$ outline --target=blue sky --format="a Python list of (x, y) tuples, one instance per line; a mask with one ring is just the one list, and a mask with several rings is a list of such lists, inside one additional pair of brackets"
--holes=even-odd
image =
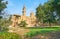
[(20, 14), (21, 16), (22, 12), (22, 9), (25, 4), (26, 7), (26, 15), (27, 15), (31, 14), (29, 13), (33, 11), (35, 14), (36, 10), (36, 6), (37, 8), (39, 4), (43, 4), (49, 0), (7, 0), (8, 2), (7, 8), (5, 10), (9, 11), (8, 12), (8, 13), (13, 14)]

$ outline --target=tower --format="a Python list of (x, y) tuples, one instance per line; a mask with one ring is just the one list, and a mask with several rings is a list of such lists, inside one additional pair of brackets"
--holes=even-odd
[(26, 16), (26, 8), (24, 4), (22, 12), (23, 16)]
[(34, 12), (31, 12), (30, 15), (30, 17), (34, 17)]

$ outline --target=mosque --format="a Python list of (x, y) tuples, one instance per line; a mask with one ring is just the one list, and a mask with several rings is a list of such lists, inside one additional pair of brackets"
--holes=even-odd
[(26, 8), (27, 7), (23, 6), (22, 13), (22, 15), (18, 15), (16, 14), (12, 15), (11, 22), (12, 20), (12, 26), (16, 26), (22, 22), (20, 21), (25, 21), (27, 23), (27, 27), (31, 27), (36, 26), (37, 22), (36, 16), (35, 16), (33, 11), (32, 13), (31, 11), (30, 16), (26, 16)]

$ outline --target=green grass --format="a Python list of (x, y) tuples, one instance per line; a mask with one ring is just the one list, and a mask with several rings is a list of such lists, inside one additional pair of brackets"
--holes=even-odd
[(55, 32), (60, 30), (60, 27), (47, 27), (43, 28), (29, 28), (30, 30), (31, 31), (25, 34), (26, 37), (30, 37), (40, 34), (45, 34), (51, 32)]
[(14, 33), (4, 32), (0, 32), (0, 39), (20, 39), (20, 36)]

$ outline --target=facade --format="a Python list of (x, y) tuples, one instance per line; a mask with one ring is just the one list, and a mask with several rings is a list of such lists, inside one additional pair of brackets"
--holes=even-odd
[(20, 23), (22, 22), (20, 21), (25, 21), (27, 23), (27, 27), (32, 27), (36, 25), (36, 18), (33, 11), (32, 13), (31, 11), (30, 16), (26, 16), (26, 8), (27, 7), (23, 6), (22, 13), (22, 15), (15, 15), (17, 14), (12, 15), (11, 22), (12, 20), (12, 26), (16, 26)]

